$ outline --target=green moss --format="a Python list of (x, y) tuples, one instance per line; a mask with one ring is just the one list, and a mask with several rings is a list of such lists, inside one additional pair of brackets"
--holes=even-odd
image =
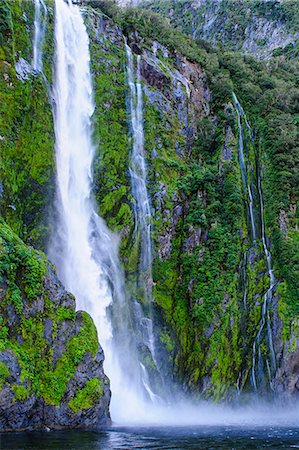
[[(0, 308), (2, 318), (0, 322), (0, 350), (11, 349), (17, 357), (21, 368), (20, 380), (25, 385), (14, 387), (16, 399), (22, 399), (33, 393), (44, 399), (46, 403), (59, 406), (69, 381), (74, 375), (77, 366), (84, 358), (86, 354), (90, 353), (95, 356), (99, 347), (96, 329), (90, 316), (84, 312), (76, 314), (74, 310), (64, 307), (57, 307), (50, 299), (50, 295), (45, 288), (44, 279), (49, 268), (44, 256), (25, 245), (9, 228), (5, 223), (0, 222), (0, 273), (7, 286), (6, 294)], [(81, 322), (81, 327), (77, 335), (73, 336), (66, 344), (65, 351), (54, 366), (53, 359), (53, 349), (44, 336), (44, 322), (47, 317), (52, 320), (52, 339), (54, 339), (59, 322), (69, 320)], [(16, 312), (19, 317), (13, 328), (7, 324), (6, 304), (13, 304)], [(24, 305), (30, 306), (36, 300), (40, 301), (43, 308), (30, 317), (26, 317), (22, 312)], [(15, 290), (16, 294), (12, 295)]]
[(98, 378), (94, 378), (86, 382), (86, 385), (82, 389), (77, 391), (75, 397), (70, 400), (69, 406), (73, 412), (78, 412), (83, 410), (92, 408), (102, 395), (103, 391), (102, 381)]
[(2, 362), (0, 362), (0, 390), (2, 389), (4, 384), (6, 380), (10, 375), (10, 373), (6, 365)]
[(10, 388), (14, 391), (15, 397), (15, 399), (19, 401), (24, 401), (28, 399), (30, 395), (30, 390), (21, 385), (14, 385)]
[(34, 6), (33, 2), (6, 2), (1, 8), (8, 11), (11, 29), (8, 33), (8, 39), (1, 42), (0, 75), (0, 118), (1, 140), (0, 174), (4, 190), (0, 200), (0, 212), (8, 223), (22, 238), (41, 247), (45, 245), (47, 224), (45, 218), (45, 208), (48, 198), (53, 195), (53, 179), (54, 159), (53, 118), (45, 84), (41, 75), (37, 76), (29, 75), (27, 80), (19, 80), (15, 69), (15, 64), (20, 57), (31, 62), (32, 52), (31, 31), (28, 27), (33, 26)]
[(56, 314), (56, 318), (57, 322), (68, 320), (75, 320), (76, 315), (75, 311), (72, 310), (66, 307), (61, 307), (57, 309)]
[(55, 370), (50, 370), (41, 372), (39, 378), (35, 382), (37, 394), (44, 399), (46, 403), (59, 406), (69, 381), (73, 376), (76, 368), (83, 359), (86, 353), (90, 352), (94, 358), (98, 350), (98, 345), (97, 332), (92, 320), (88, 314), (83, 312), (82, 315), (83, 325), (78, 334), (67, 343), (65, 352), (57, 362)]

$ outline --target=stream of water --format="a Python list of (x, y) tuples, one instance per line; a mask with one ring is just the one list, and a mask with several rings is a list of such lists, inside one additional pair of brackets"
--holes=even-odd
[[(111, 413), (113, 419), (119, 421), (127, 420), (137, 414), (147, 415), (150, 404), (155, 403), (156, 397), (150, 387), (150, 380), (146, 368), (139, 359), (135, 329), (133, 312), (126, 295), (124, 276), (118, 255), (119, 238), (108, 229), (103, 219), (99, 216), (92, 194), (92, 167), (95, 150), (92, 140), (92, 119), (94, 108), (88, 34), (79, 7), (63, 0), (55, 0), (55, 64), (53, 94), (54, 100), (55, 147), (57, 175), (57, 192), (55, 230), (49, 249), (49, 256), (56, 266), (60, 277), (66, 288), (75, 295), (78, 309), (89, 312), (96, 325), (105, 356), (104, 369), (110, 379), (112, 392)], [(137, 106), (132, 102), (132, 121), (134, 118), (134, 148), (132, 158), (132, 178), (135, 173), (134, 188), (139, 211), (148, 200), (145, 184), (145, 172), (139, 174), (142, 136), (140, 129), (142, 109), (140, 83), (136, 83)], [(142, 266), (148, 273), (151, 269), (150, 230), (145, 229), (145, 224), (141, 219), (143, 212), (138, 213), (138, 226), (144, 242)], [(152, 328), (147, 323), (148, 345), (154, 356), (152, 333)], [(140, 312), (139, 320), (144, 326), (146, 318)], [(150, 215), (149, 204), (146, 209)]]
[(33, 51), (33, 58), (32, 63), (33, 69), (37, 72), (42, 72), (43, 68), (43, 63), (42, 59), (43, 51), (43, 45), (46, 27), (47, 8), (43, 0), (34, 0), (35, 4), (34, 28)]
[[(257, 170), (257, 191), (259, 210), (262, 246), (265, 258), (267, 262), (267, 273), (269, 277), (269, 287), (265, 293), (261, 310), (261, 318), (257, 333), (253, 344), (251, 377), (254, 390), (258, 391), (258, 380), (263, 382), (265, 370), (268, 375), (268, 382), (272, 390), (272, 380), (276, 371), (276, 360), (273, 342), (271, 319), (270, 315), (273, 299), (274, 289), (276, 284), (272, 262), (271, 253), (267, 245), (267, 240), (264, 219), (264, 208), (262, 191), (259, 170)], [(245, 113), (234, 92), (233, 97), (237, 113), (238, 127), (239, 134), (238, 138), (239, 158), (239, 162), (244, 190), (248, 195), (249, 211), (252, 234), (253, 245), (256, 244), (258, 224), (254, 212), (253, 192), (244, 153), (244, 137), (246, 134), (243, 129), (242, 118), (244, 122), (247, 134), (252, 141), (251, 128)], [(264, 363), (261, 347), (262, 341), (262, 335), (265, 329), (270, 359), (266, 358)], [(247, 296), (246, 287), (244, 285), (243, 304)], [(244, 262), (248, 259), (244, 257)]]

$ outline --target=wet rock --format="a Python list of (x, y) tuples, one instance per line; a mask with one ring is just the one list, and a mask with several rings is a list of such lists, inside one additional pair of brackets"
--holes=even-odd
[(12, 326), (16, 327), (18, 324), (20, 320), (20, 318), (18, 314), (17, 314), (15, 310), (15, 306), (11, 304), (8, 304), (6, 308), (7, 319), (8, 325), (12, 327)]
[(50, 343), (48, 344), (52, 344), (52, 339), (53, 323), (51, 319), (50, 318), (46, 318), (44, 322), (44, 338)]
[(293, 352), (289, 352), (286, 345), (284, 351), (284, 356), (281, 364), (276, 374), (273, 385), (276, 392), (281, 395), (289, 397), (295, 397), (299, 398), (299, 392), (298, 388), (299, 384), (299, 341), (294, 336), (293, 340), (296, 339), (296, 350)]
[(28, 302), (24, 301), (24, 308), (23, 313), (26, 318), (32, 317), (36, 315), (38, 313), (42, 313), (44, 309), (44, 299), (41, 297), (38, 298), (32, 302)]
[[(103, 370), (103, 352), (100, 346), (95, 356), (88, 348), (80, 357), (80, 341), (78, 341), (78, 356), (74, 354), (73, 358), (79, 358), (78, 362), (66, 359), (66, 375), (70, 369), (69, 364), (74, 364), (74, 371), (67, 380), (67, 385), (57, 406), (52, 405), (43, 394), (42, 383), (48, 383), (42, 377), (34, 357), (32, 361), (25, 358), (25, 364), (29, 364), (29, 372), (33, 369), (36, 379), (36, 385), (40, 384), (41, 392), (33, 387), (29, 376), (22, 377), (24, 372), (19, 360), (19, 355), (8, 348), (0, 352), (0, 362), (5, 365), (9, 374), (3, 381), (3, 385), (0, 391), (0, 431), (15, 431), (23, 429), (46, 428), (54, 429), (59, 428), (94, 427), (110, 422), (109, 409), (110, 396), (109, 381)], [(4, 301), (0, 302), (0, 313), (5, 324), (9, 330), (8, 335), (10, 340), (22, 347), (29, 338), (30, 345), (34, 339), (35, 333), (40, 333), (40, 324), (43, 324), (42, 336), (37, 338), (37, 352), (44, 338), (43, 353), (45, 374), (53, 375), (58, 361), (68, 350), (68, 344), (73, 339), (86, 327), (86, 313), (78, 312), (74, 317), (75, 299), (71, 294), (67, 293), (58, 279), (51, 265), (47, 265), (48, 269), (43, 282), (43, 294), (30, 302), (24, 295), (23, 302), (24, 312), (21, 317), (12, 304), (3, 305)], [(69, 402), (85, 387), (88, 382), (96, 378), (102, 386), (102, 394), (92, 402), (92, 406), (76, 410), (71, 409)], [(3, 299), (8, 288), (6, 284), (2, 281), (0, 292)], [(16, 389), (24, 389), (23, 397), (16, 397)], [(66, 318), (62, 315), (56, 316), (58, 308), (66, 314)], [(21, 331), (23, 336), (19, 335), (21, 326), (25, 326)], [(30, 355), (29, 349), (25, 346), (25, 351)], [(90, 336), (94, 348), (95, 343)], [(90, 326), (94, 327), (91, 321)], [(23, 354), (21, 350), (21, 359)]]
[(171, 109), (171, 105), (169, 101), (165, 98), (161, 92), (156, 91), (152, 90), (147, 86), (145, 85), (143, 88), (144, 93), (148, 102), (152, 105), (156, 107), (159, 111), (165, 113), (169, 113)]
[(289, 222), (287, 214), (284, 210), (280, 210), (279, 217), (278, 222), (279, 220), (279, 226), (282, 233), (286, 236), (287, 236), (288, 230), (288, 222)]
[(147, 56), (149, 55), (144, 55), (141, 62), (141, 74), (148, 84), (152, 87), (165, 92), (166, 88), (171, 86), (171, 82), (170, 78), (166, 76), (163, 70), (159, 67), (158, 62), (156, 62), (154, 58)]
[[(9, 379), (12, 383), (12, 384), (19, 380), (20, 375), (21, 371), (19, 363), (17, 358), (13, 351), (9, 349), (9, 350), (2, 351), (0, 354), (0, 361), (5, 364), (9, 372)], [(2, 395), (0, 395), (0, 399), (2, 400)]]
[(32, 66), (24, 58), (20, 58), (15, 65), (16, 73), (17, 78), (23, 82), (29, 80), (30, 76), (31, 75), (35, 73), (35, 72)]
[(205, 335), (208, 339), (209, 338), (212, 336), (214, 330), (214, 326), (213, 322), (211, 322), (207, 329), (205, 331)]
[(159, 236), (158, 238), (159, 246), (159, 251), (158, 249), (159, 256), (161, 260), (169, 258), (171, 251), (172, 251), (171, 234), (168, 233), (163, 236)]
[(236, 143), (231, 127), (229, 126), (226, 131), (225, 141), (223, 146), (222, 153), (222, 159), (227, 161), (232, 159), (232, 151), (233, 153), (232, 144), (233, 142)]
[(196, 246), (199, 246), (201, 241), (202, 231), (200, 228), (195, 228), (191, 226), (189, 229), (189, 236), (184, 243), (183, 247), (183, 251), (185, 252), (192, 253), (192, 252)]

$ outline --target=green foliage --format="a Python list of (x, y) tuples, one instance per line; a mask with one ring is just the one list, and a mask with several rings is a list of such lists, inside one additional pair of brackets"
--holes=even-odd
[(63, 307), (58, 308), (56, 312), (56, 318), (57, 322), (68, 320), (75, 320), (76, 315), (75, 311), (72, 310), (63, 306)]
[(204, 49), (200, 48), (189, 38), (169, 25), (168, 22), (159, 15), (149, 10), (144, 10), (132, 7), (122, 8), (117, 7), (115, 2), (107, 0), (99, 0), (89, 2), (94, 8), (98, 8), (102, 11), (115, 22), (120, 25), (125, 35), (129, 35), (136, 31), (150, 44), (152, 40), (157, 40), (174, 52), (178, 51), (187, 56), (192, 61), (203, 63), (207, 54)]
[(11, 12), (8, 5), (6, 1), (4, 0), (4, 1), (0, 7), (0, 44), (1, 48), (4, 45), (5, 41), (9, 40), (11, 38), (12, 32), (13, 27), (12, 22)]
[(43, 278), (46, 272), (45, 259), (43, 255), (26, 246), (16, 237), (5, 223), (0, 218), (0, 276), (5, 278), (6, 283), (8, 287), (6, 294), (6, 301), (14, 305), (17, 313), (21, 315), (23, 308), (22, 295), (25, 295), (28, 300), (31, 301), (42, 294), (42, 286)]
[(13, 389), (15, 395), (15, 399), (19, 401), (24, 401), (28, 399), (30, 395), (30, 390), (21, 385), (13, 385), (12, 387), (12, 391)]
[[(144, 0), (139, 7), (159, 13), (169, 21), (174, 26), (186, 33), (192, 35), (200, 45), (205, 45), (199, 38), (203, 35), (209, 41), (226, 48), (241, 50), (244, 43), (248, 39), (248, 35), (255, 33), (253, 40), (259, 52), (263, 52), (269, 45), (269, 39), (270, 35), (265, 37), (259, 37), (259, 28), (261, 23), (265, 22), (268, 30), (282, 28), (281, 35), (285, 37), (287, 43), (291, 33), (294, 36), (292, 44), (298, 48), (298, 40), (294, 34), (298, 28), (299, 6), (297, 0), (289, 0), (285, 1), (273, 0), (264, 1), (256, 0), (222, 0), (218, 2), (216, 7), (212, 0), (197, 4), (193, 4), (188, 0), (174, 1), (176, 0)], [(212, 27), (206, 20), (213, 14), (213, 22)], [(271, 47), (267, 50), (271, 54)]]
[(74, 375), (76, 367), (81, 363), (87, 351), (91, 353), (94, 358), (98, 350), (98, 341), (96, 329), (91, 318), (88, 314), (83, 312), (82, 314), (83, 324), (78, 334), (67, 343), (65, 352), (57, 362), (54, 371), (52, 367), (48, 370), (41, 371), (38, 379), (33, 380), (36, 392), (44, 399), (46, 403), (59, 406), (69, 381)]
[[(223, 103), (229, 101), (233, 86), (254, 128), (256, 152), (260, 157), (259, 163), (262, 180), (264, 199), (266, 230), (273, 244), (272, 253), (277, 280), (286, 280), (280, 301), (287, 304), (288, 318), (284, 312), (285, 323), (291, 333), (290, 321), (297, 317), (298, 307), (299, 278), (297, 265), (299, 250), (297, 234), (298, 222), (296, 215), (296, 205), (298, 201), (298, 122), (296, 118), (296, 112), (298, 108), (298, 62), (295, 57), (298, 52), (298, 40), (293, 42), (286, 47), (275, 51), (275, 58), (267, 61), (267, 65), (248, 56), (243, 56), (235, 51), (236, 47), (240, 49), (246, 37), (245, 29), (250, 23), (254, 28), (253, 16), (268, 21), (269, 26), (282, 26), (286, 35), (292, 33), (298, 28), (299, 4), (295, 1), (280, 2), (276, 0), (265, 2), (252, 0), (236, 1), (223, 0), (214, 15), (215, 21), (209, 32), (208, 39), (216, 41), (222, 49), (208, 47), (203, 41), (197, 40), (198, 44), (207, 51), (204, 64), (209, 76), (209, 81), (213, 96), (213, 108), (220, 120), (226, 119), (221, 110)], [(196, 37), (196, 30), (201, 30), (204, 24), (205, 14), (212, 4), (207, 2), (194, 8), (188, 1), (175, 2), (171, 0), (146, 2), (143, 7), (160, 13), (181, 30)], [(188, 214), (188, 221), (204, 229), (210, 224), (207, 218), (208, 208), (202, 197), (191, 200), (190, 205), (194, 211)], [(225, 205), (224, 226), (234, 220), (234, 212), (238, 212), (241, 192), (231, 193), (231, 201)], [(289, 232), (285, 236), (280, 229), (280, 218), (282, 214), (286, 217)], [(256, 41), (260, 53), (264, 51), (267, 41)], [(211, 219), (217, 216), (217, 202), (212, 209)], [(185, 191), (189, 196), (191, 180)], [(196, 174), (193, 182), (196, 186), (198, 178)], [(182, 182), (188, 184), (188, 175)], [(231, 177), (228, 184), (235, 185)], [(234, 127), (234, 120), (230, 121), (230, 126)], [(199, 144), (204, 148), (202, 137)], [(225, 48), (219, 43), (220, 39), (224, 44)], [(251, 161), (252, 168), (256, 162)]]
[[(236, 145), (237, 129), (234, 110), (231, 104), (231, 91), (235, 90), (253, 127), (254, 142), (246, 146), (251, 183), (256, 187), (256, 172), (260, 172), (264, 199), (266, 231), (271, 240), (273, 260), (280, 298), (279, 312), (284, 322), (283, 339), (287, 342), (298, 313), (298, 219), (295, 214), (298, 197), (298, 76), (298, 62), (287, 60), (296, 54), (296, 46), (279, 52), (275, 59), (264, 63), (224, 49), (215, 49), (202, 41), (195, 42), (174, 28), (157, 14), (132, 8), (122, 9), (107, 1), (90, 0), (86, 12), (86, 22), (91, 38), (90, 44), (95, 96), (94, 135), (96, 154), (94, 165), (94, 190), (99, 211), (110, 227), (121, 234), (121, 256), (128, 279), (127, 288), (132, 296), (142, 301), (142, 293), (136, 284), (141, 239), (134, 234), (133, 202), (128, 171), (132, 142), (128, 125), (126, 98), (128, 91), (125, 68), (126, 57), (118, 29), (103, 13), (116, 22), (131, 43), (134, 39), (140, 48), (150, 50), (155, 39), (168, 48), (169, 56), (165, 57), (159, 49), (157, 64), (165, 79), (159, 89), (146, 85), (148, 92), (160, 95), (161, 105), (156, 104), (149, 95), (144, 96), (144, 122), (146, 155), (148, 166), (148, 186), (155, 213), (153, 227), (154, 255), (153, 271), (155, 307), (160, 314), (164, 327), (159, 340), (171, 356), (171, 364), (186, 388), (202, 392), (204, 379), (210, 382), (205, 394), (220, 400), (228, 396), (240, 377), (242, 386), (247, 383), (253, 340), (260, 323), (263, 294), (270, 285), (260, 241), (251, 249), (253, 261), (249, 264), (244, 256), (251, 246), (245, 193), (241, 182)], [(4, 189), (1, 210), (7, 221), (22, 238), (41, 247), (47, 230), (43, 215), (44, 207), (53, 194), (53, 125), (50, 107), (42, 77), (30, 77), (25, 83), (17, 79), (14, 66), (19, 55), (30, 61), (32, 49), (24, 17), (33, 23), (33, 4), (29, 2), (5, 2), (0, 7), (1, 28), (0, 73), (1, 150), (0, 173)], [(23, 386), (14, 387), (16, 398), (23, 399), (33, 391), (49, 404), (59, 406), (69, 382), (87, 353), (96, 354), (98, 347), (96, 331), (88, 315), (78, 316), (73, 310), (63, 307), (56, 309), (44, 289), (43, 281), (47, 268), (43, 256), (23, 245), (2, 222), (0, 228), (0, 273), (7, 286), (4, 304), (13, 306), (20, 319), (13, 335), (5, 317), (0, 321), (0, 350), (11, 348), (21, 364)], [(255, 15), (288, 22), (290, 31), (296, 26), (296, 6), (290, 2), (224, 1), (220, 4), (221, 33), (240, 49), (248, 21), (246, 6), (250, 5)], [(180, 100), (175, 96), (172, 73), (182, 68), (181, 55), (205, 69), (212, 99), (209, 103), (210, 114), (199, 114), (192, 110), (194, 100), (183, 93)], [(77, 335), (68, 342), (64, 353), (54, 365), (52, 350), (44, 336), (44, 321), (47, 316), (53, 321), (52, 336), (54, 340), (61, 321), (83, 320)], [(170, 19), (187, 32), (205, 15), (202, 4), (196, 17), (189, 2), (168, 0), (149, 5), (165, 15), (172, 11)], [(102, 393), (102, 384), (94, 378), (68, 403), (73, 413), (90, 408)], [(46, 44), (46, 76), (51, 79), (53, 15), (49, 14)], [(41, 298), (44, 302), (44, 310), (33, 317), (25, 317), (26, 304)], [(279, 219), (286, 216), (287, 232), (283, 231)], [(244, 286), (247, 290), (247, 311), (243, 305)], [(224, 146), (230, 146), (230, 158), (223, 156)], [(181, 119), (185, 108), (188, 125)], [(145, 355), (149, 367), (153, 362)]]
[(128, 127), (126, 105), (126, 74), (124, 65), (125, 59), (124, 49), (113, 43), (101, 32), (97, 33), (93, 26), (93, 21), (99, 21), (99, 14), (93, 10), (89, 13), (87, 25), (91, 34), (91, 57), (94, 80), (95, 109), (94, 118), (94, 139), (97, 149), (94, 165), (94, 189), (100, 214), (106, 220), (108, 225), (113, 231), (122, 232), (121, 254), (126, 262), (129, 253), (130, 241), (130, 234), (125, 231), (133, 227), (133, 214), (131, 204), (130, 181), (128, 174), (129, 153)]
[(86, 382), (86, 385), (80, 390), (76, 392), (76, 396), (69, 401), (69, 406), (73, 412), (78, 412), (87, 409), (92, 408), (94, 405), (103, 394), (103, 389), (102, 382), (99, 378), (95, 378)]
[(7, 367), (4, 363), (0, 361), (0, 390), (1, 390), (6, 380), (10, 375), (10, 373)]
[(47, 94), (47, 89), (41, 75), (37, 76), (29, 75), (27, 80), (19, 80), (14, 66), (20, 57), (30, 61), (32, 57), (31, 33), (27, 31), (29, 22), (33, 26), (34, 4), (30, 2), (4, 2), (0, 9), (0, 15), (6, 14), (6, 19), (1, 24), (10, 27), (6, 32), (6, 39), (0, 42), (0, 120), (1, 138), (0, 174), (2, 182), (3, 194), (0, 200), (0, 212), (10, 226), (24, 239), (42, 248), (45, 243), (45, 206), (49, 197), (53, 194), (54, 145), (53, 138), (53, 122), (51, 109)]

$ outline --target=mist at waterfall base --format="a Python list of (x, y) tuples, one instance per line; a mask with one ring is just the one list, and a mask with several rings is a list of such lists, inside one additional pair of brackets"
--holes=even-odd
[(49, 256), (56, 266), (60, 277), (66, 288), (75, 295), (78, 308), (89, 312), (95, 322), (105, 355), (104, 369), (110, 379), (112, 392), (111, 411), (112, 420), (116, 423), (134, 425), (151, 424), (160, 426), (167, 425), (248, 425), (253, 426), (298, 425), (299, 410), (295, 409), (285, 411), (276, 407), (274, 414), (272, 407), (254, 404), (243, 408), (223, 406), (214, 406), (205, 402), (194, 404), (186, 400), (167, 402), (155, 402), (146, 393), (145, 381), (136, 350), (136, 344), (129, 328), (129, 312), (125, 291), (124, 275), (118, 257), (118, 239), (108, 228), (98, 213), (92, 197), (92, 164), (95, 151), (92, 140), (92, 118), (94, 107), (90, 66), (89, 39), (79, 7), (63, 0), (55, 0), (55, 70), (53, 91), (55, 135), (56, 139), (57, 197), (55, 230), (49, 249)]

